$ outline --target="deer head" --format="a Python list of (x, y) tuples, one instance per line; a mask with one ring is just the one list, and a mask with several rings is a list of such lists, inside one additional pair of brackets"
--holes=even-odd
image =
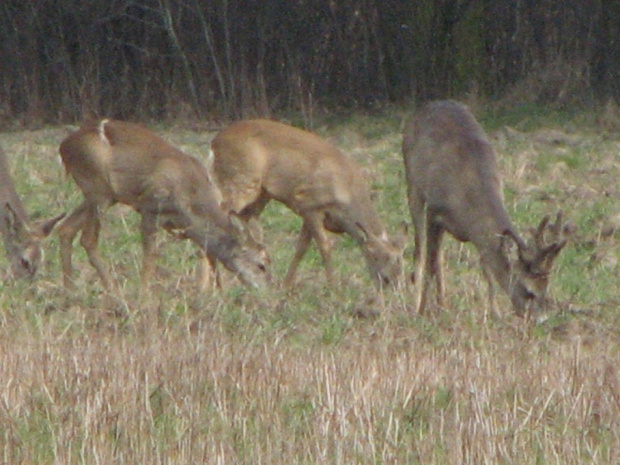
[(549, 277), (554, 261), (567, 242), (566, 233), (569, 225), (562, 223), (562, 212), (558, 211), (554, 224), (550, 222), (549, 216), (544, 217), (537, 228), (530, 230), (532, 238), (527, 244), (515, 233), (507, 230), (504, 234), (513, 239), (517, 246), (518, 258), (512, 268), (510, 284), (510, 294), (513, 305), (519, 315), (534, 314), (544, 309), (546, 302), (546, 292), (548, 285)]
[(406, 223), (402, 227), (403, 231), (398, 236), (391, 240), (388, 239), (387, 234), (376, 235), (369, 232), (359, 223), (355, 223), (361, 235), (361, 248), (369, 271), (374, 283), (378, 288), (397, 287), (404, 283), (403, 266), (403, 254), (406, 238)]
[(50, 219), (29, 224), (21, 218), (10, 203), (6, 202), (0, 210), (2, 225), (0, 229), (4, 232), (5, 247), (11, 263), (8, 277), (17, 279), (26, 278), (31, 278), (36, 274), (42, 259), (41, 241), (49, 235), (55, 226), (65, 215), (64, 213)]

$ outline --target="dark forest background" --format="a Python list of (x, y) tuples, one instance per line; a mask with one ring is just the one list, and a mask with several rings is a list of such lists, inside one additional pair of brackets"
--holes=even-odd
[(314, 108), (355, 108), (464, 95), (519, 103), (524, 101), (553, 106), (592, 105), (620, 99), (620, 1), (614, 0), (440, 0), (432, 1), (374, 0), (2, 0), (0, 7), (0, 122), (69, 122), (94, 114), (128, 118), (169, 119), (177, 116), (231, 118), (288, 111), (312, 112)]

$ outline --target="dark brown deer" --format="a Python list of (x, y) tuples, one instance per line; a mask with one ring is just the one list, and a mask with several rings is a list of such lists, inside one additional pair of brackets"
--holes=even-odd
[(126, 122), (104, 119), (84, 126), (66, 138), (60, 145), (60, 153), (64, 165), (84, 194), (85, 200), (59, 227), (61, 256), (65, 287), (72, 287), (72, 242), (78, 232), (82, 231), (80, 242), (106, 288), (110, 289), (111, 280), (97, 247), (102, 211), (117, 202), (133, 207), (141, 216), (141, 230), (144, 256), (141, 277), (143, 291), (147, 289), (155, 268), (155, 236), (159, 226), (179, 238), (192, 240), (200, 249), (202, 254), (216, 259), (233, 272), (246, 284), (261, 288), (269, 281), (268, 258), (263, 247), (247, 234), (243, 222), (234, 220), (220, 208), (221, 197), (204, 165), (196, 159), (182, 152), (149, 130), (139, 125)]
[(400, 281), (402, 270), (402, 253), (404, 241), (391, 242), (372, 205), (369, 186), (357, 164), (330, 143), (314, 134), (285, 124), (267, 120), (249, 120), (236, 123), (219, 133), (212, 143), (214, 177), (222, 192), (224, 203), (230, 209), (249, 221), (257, 218), (271, 199), (280, 201), (303, 218), (303, 224), (294, 256), (284, 282), (288, 286), (293, 284), (298, 265), (314, 238), (325, 265), (328, 281), (332, 283), (331, 245), (326, 232), (347, 233), (360, 245), (373, 281), (379, 286), (393, 285)]
[(50, 234), (56, 224), (64, 217), (64, 213), (50, 219), (31, 223), (20, 198), (17, 193), (12, 179), (6, 154), (0, 148), (0, 228), (4, 241), (6, 255), (10, 263), (10, 268), (5, 277), (7, 279), (28, 277), (32, 278), (38, 270), (42, 258), (41, 241)]
[[(501, 181), (495, 153), (483, 130), (469, 110), (464, 105), (451, 101), (440, 101), (429, 104), (420, 110), (406, 127), (403, 144), (403, 150), (408, 190), (408, 199), (415, 230), (415, 260), (416, 310), (423, 314), (427, 301), (428, 288), (433, 277), (436, 281), (438, 305), (443, 306), (443, 290), (440, 249), (442, 237), (446, 231), (462, 242), (472, 242), (479, 252), (484, 275), (488, 282), (491, 309), (495, 312), (492, 275), (509, 297), (518, 316), (529, 315), (543, 309), (549, 276), (554, 260), (566, 244), (562, 215), (558, 213), (555, 223), (550, 224), (546, 216), (533, 234), (533, 240), (526, 244), (513, 226), (504, 207)], [(515, 242), (518, 252), (515, 260), (510, 259), (507, 246), (510, 241)]]

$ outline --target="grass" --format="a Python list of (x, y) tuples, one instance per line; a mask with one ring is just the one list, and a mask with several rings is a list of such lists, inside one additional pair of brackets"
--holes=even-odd
[[(121, 315), (106, 297), (76, 240), (74, 251), (78, 290), (68, 296), (61, 286), (57, 237), (46, 243), (46, 265), (34, 283), (6, 283), (0, 291), (0, 462), (25, 464), (172, 463), (253, 464), (447, 464), (545, 464), (618, 463), (620, 447), (618, 236), (601, 236), (604, 221), (617, 213), (620, 138), (593, 125), (577, 126), (574, 121), (595, 121), (591, 115), (551, 115), (519, 110), (509, 114), (480, 115), (499, 154), (508, 211), (518, 229), (524, 231), (561, 207), (578, 229), (557, 261), (549, 291), (558, 304), (545, 322), (529, 326), (511, 314), (507, 297), (499, 295), (502, 318), (484, 321), (488, 293), (474, 249), (448, 238), (445, 242), (446, 309), (421, 317), (411, 315), (412, 292), (377, 294), (369, 281), (361, 254), (353, 242), (339, 237), (333, 251), (337, 285), (327, 288), (319, 257), (314, 248), (299, 268), (298, 286), (292, 293), (275, 288), (260, 293), (243, 288), (228, 276), (222, 293), (199, 295), (192, 286), (195, 248), (162, 235), (160, 272), (148, 300), (138, 300), (141, 253), (136, 214), (120, 207), (106, 212), (100, 244), (120, 287)], [(315, 126), (317, 132), (338, 144), (364, 165), (376, 196), (373, 203), (393, 234), (408, 217), (400, 145), (403, 111), (392, 114), (354, 115)], [(57, 163), (56, 149), (66, 132), (62, 127), (0, 134), (0, 143), (9, 155), (17, 186), (32, 216), (46, 216), (77, 207), (82, 196)], [(270, 204), (261, 219), (277, 280), (284, 278), (301, 222), (281, 205)], [(157, 131), (195, 156), (202, 156), (213, 133), (161, 127)], [(570, 139), (549, 143), (543, 135), (564, 128)], [(406, 252), (407, 269), (413, 270), (411, 239)]]

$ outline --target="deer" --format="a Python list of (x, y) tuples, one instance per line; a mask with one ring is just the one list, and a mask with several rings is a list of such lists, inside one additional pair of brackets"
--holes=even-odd
[[(484, 277), (488, 283), (490, 309), (497, 316), (493, 278), (510, 298), (515, 313), (520, 316), (530, 317), (545, 309), (549, 277), (554, 261), (567, 242), (566, 233), (570, 228), (562, 223), (562, 211), (558, 212), (554, 223), (548, 215), (543, 218), (537, 228), (531, 230), (533, 238), (527, 242), (519, 235), (506, 212), (496, 153), (477, 120), (466, 106), (453, 100), (430, 102), (416, 113), (405, 128), (402, 147), (406, 175), (408, 203), (414, 226), (415, 298), (415, 311), (423, 315), (427, 303), (429, 288), (435, 278), (437, 304), (442, 308), (444, 293), (440, 247), (444, 232), (448, 233), (461, 242), (471, 242), (479, 252)], [(516, 258), (510, 253), (516, 244)]]
[(42, 241), (49, 236), (56, 225), (65, 215), (64, 213), (46, 220), (31, 222), (29, 217), (17, 192), (10, 172), (8, 160), (4, 151), (0, 147), (0, 232), (3, 236), (6, 255), (10, 263), (9, 269), (6, 274), (5, 280), (28, 278), (32, 279), (37, 272), (42, 261)]
[(233, 211), (248, 223), (255, 222), (271, 199), (281, 202), (302, 218), (303, 222), (292, 261), (284, 280), (285, 288), (293, 286), (297, 269), (312, 240), (316, 243), (324, 265), (328, 283), (333, 284), (333, 268), (331, 260), (332, 245), (327, 233), (348, 234), (359, 244), (374, 284), (379, 287), (396, 286), (401, 281), (404, 240), (390, 240), (372, 204), (369, 186), (358, 164), (329, 142), (315, 134), (280, 122), (262, 119), (238, 121), (218, 133), (212, 142), (210, 155), (211, 167), (216, 182), (220, 188), (226, 209)]
[(156, 246), (156, 234), (160, 227), (179, 239), (189, 239), (198, 247), (200, 255), (220, 262), (246, 285), (256, 288), (264, 288), (270, 282), (269, 259), (263, 246), (252, 237), (242, 221), (221, 209), (221, 194), (203, 163), (178, 149), (142, 125), (111, 119), (103, 119), (89, 122), (63, 140), (59, 149), (64, 167), (84, 194), (84, 200), (58, 228), (64, 286), (69, 289), (74, 287), (72, 276), (72, 244), (77, 233), (81, 231), (80, 242), (106, 290), (110, 290), (112, 282), (98, 248), (102, 212), (116, 203), (128, 205), (141, 215), (140, 228), (142, 238), (143, 258), (141, 272), (141, 291), (146, 293), (155, 270)]

